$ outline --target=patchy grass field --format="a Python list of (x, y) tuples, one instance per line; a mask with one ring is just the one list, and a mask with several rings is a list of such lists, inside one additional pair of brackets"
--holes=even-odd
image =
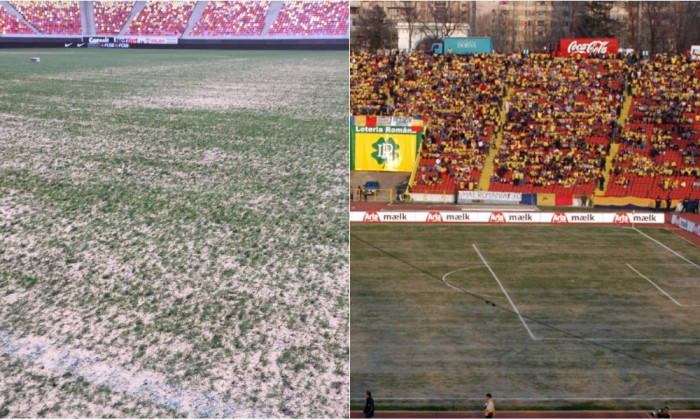
[[(283, 52), (108, 50), (0, 50), (0, 297), (0, 412), (13, 417), (180, 417), (343, 417), (348, 415), (348, 246), (347, 187), (348, 135), (347, 52)], [(41, 56), (41, 64), (30, 63), (29, 56)]]
[[(529, 409), (652, 409), (668, 405), (674, 410), (699, 408), (700, 399), (700, 249), (665, 230), (610, 227), (545, 226), (520, 226), (352, 225), (351, 230), (351, 384), (353, 409), (361, 409), (365, 390), (372, 390), (379, 409), (481, 410), (485, 392), (492, 392), (500, 410)], [(659, 244), (676, 251), (680, 257)]]

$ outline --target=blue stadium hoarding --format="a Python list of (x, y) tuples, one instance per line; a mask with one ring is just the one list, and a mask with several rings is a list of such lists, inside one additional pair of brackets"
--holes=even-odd
[(443, 51), (455, 54), (480, 54), (484, 53), (491, 54), (493, 53), (493, 44), (491, 38), (445, 38), (444, 41)]

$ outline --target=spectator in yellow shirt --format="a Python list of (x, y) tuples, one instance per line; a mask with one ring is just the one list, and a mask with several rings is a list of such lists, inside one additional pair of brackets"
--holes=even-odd
[(495, 403), (490, 393), (486, 393), (486, 401), (484, 407), (484, 412), (485, 418), (493, 418), (495, 414)]

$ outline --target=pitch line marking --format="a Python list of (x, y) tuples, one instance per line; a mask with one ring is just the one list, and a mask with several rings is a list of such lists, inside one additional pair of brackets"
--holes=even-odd
[[(462, 291), (466, 293), (473, 293), (468, 290), (464, 288), (451, 283), (447, 281), (447, 277), (457, 272), (471, 270), (471, 269), (486, 268), (486, 265), (479, 265), (477, 266), (470, 266), (457, 269), (447, 273), (442, 276), (442, 280), (447, 286), (459, 291)], [(492, 299), (496, 299), (494, 296), (484, 295), (480, 295), (480, 296)]]
[(639, 271), (629, 264), (626, 264), (628, 267), (641, 277), (648, 281), (650, 283), (663, 294), (666, 296), (678, 306), (681, 307), (696, 307), (700, 306), (700, 305), (687, 305), (679, 303), (678, 301), (660, 287), (650, 279)]
[[(468, 290), (447, 281), (447, 277), (457, 272), (486, 267), (491, 273), (496, 280), (525, 327), (528, 331), (533, 339), (537, 341), (579, 341), (583, 340), (601, 342), (661, 342), (684, 343), (693, 343), (700, 342), (700, 338), (625, 338), (599, 337), (582, 337), (578, 338), (560, 337), (535, 337), (530, 330), (509, 296), (507, 292), (495, 274), (478, 249), (474, 243), (473, 246), (485, 265), (470, 266), (461, 268), (448, 272), (442, 276), (442, 281), (449, 287), (459, 291), (470, 293)], [(685, 305), (679, 303), (669, 295), (662, 290), (651, 281), (629, 264), (627, 265), (638, 274), (650, 282), (658, 289), (672, 300), (678, 305), (684, 307), (696, 307), (700, 305)], [(552, 398), (552, 400), (557, 400), (557, 398)]]
[(700, 338), (626, 338), (607, 338), (605, 337), (599, 338), (581, 337), (583, 338), (551, 337), (546, 337), (537, 339), (540, 341), (579, 341), (583, 340), (601, 342), (605, 341), (634, 342), (662, 342), (685, 343), (693, 343), (700, 342)]
[(479, 268), (486, 267), (483, 265), (479, 265), (477, 266), (470, 266), (457, 269), (447, 273), (442, 276), (442, 280), (447, 286), (460, 291), (466, 291), (466, 290), (458, 286), (454, 285), (446, 280), (448, 276), (457, 272), (462, 271)]
[(641, 231), (637, 228), (636, 227), (632, 227), (632, 229), (651, 240), (672, 253), (687, 262), (693, 266), (697, 269), (700, 270), (700, 266), (697, 264), (684, 257), (677, 252), (662, 243), (650, 236)]
[(526, 329), (532, 340), (537, 340), (537, 339), (532, 332), (519, 311), (515, 305), (504, 287), (494, 272), (477, 247), (476, 244), (472, 244), (475, 250), (479, 256), (482, 261), (490, 272), (499, 285), (516, 314), (517, 314), (523, 325)]
[[(694, 397), (682, 398), (684, 397), (610, 397), (593, 397), (589, 398), (583, 397), (565, 397), (561, 398), (555, 397), (521, 397), (499, 397), (498, 401), (613, 401), (617, 400), (634, 401), (652, 401), (656, 400), (671, 401), (700, 401), (700, 398)], [(427, 397), (405, 398), (398, 398), (384, 397), (382, 398), (374, 398), (374, 400), (395, 401), (458, 401), (462, 400), (473, 401), (482, 401), (483, 398), (466, 397), (460, 398), (449, 398), (439, 397), (433, 398)], [(364, 401), (366, 398), (358, 397), (352, 397), (351, 400)]]

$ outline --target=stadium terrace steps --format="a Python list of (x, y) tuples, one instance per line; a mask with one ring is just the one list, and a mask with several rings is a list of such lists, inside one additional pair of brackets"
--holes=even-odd
[(606, 158), (606, 169), (608, 169), (608, 174), (605, 179), (604, 185), (604, 189), (602, 191), (597, 189), (595, 191), (595, 195), (607, 195), (608, 187), (610, 183), (612, 176), (610, 172), (612, 170), (614, 157), (617, 156), (620, 147), (618, 143), (611, 143), (610, 152)]
[(83, 35), (89, 36), (93, 36), (97, 35), (95, 22), (93, 2), (91, 1), (80, 1), (81, 13), (81, 22), (83, 30)]
[(494, 161), (499, 147), (502, 141), (502, 131), (499, 131), (495, 138), (495, 142), (496, 146), (490, 148), (489, 153), (485, 160), (477, 187), (478, 190), (489, 191), (491, 179), (493, 175), (495, 167)]
[(6, 1), (0, 1), (0, 6), (6, 10), (11, 14), (16, 16), (20, 21), (32, 29), (35, 33), (40, 34), (41, 32), (37, 30), (38, 29), (25, 19), (23, 15), (10, 4)]
[[(608, 170), (608, 175), (605, 180), (604, 187), (602, 191), (596, 188), (595, 195), (607, 195), (608, 191), (608, 187), (612, 178), (613, 160), (617, 155), (620, 147), (618, 143), (611, 143), (610, 152), (606, 158), (606, 167)], [(625, 97), (620, 114), (619, 120), (621, 131), (623, 130), (631, 108), (632, 100), (632, 96), (625, 95)]]
[(512, 90), (508, 89), (505, 98), (503, 98), (503, 103), (501, 107), (499, 126), (499, 130), (495, 138), (495, 147), (491, 147), (485, 162), (478, 185), (478, 189), (484, 191), (489, 191), (491, 180), (495, 167), (495, 159), (503, 140), (503, 129), (506, 119), (506, 102), (510, 100)]
[(90, 33), (87, 22), (88, 18), (88, 12), (87, 8), (86, 1), (79, 1), (78, 6), (80, 11), (81, 31), (81, 35), (84, 36), (89, 35)]
[(633, 98), (630, 96), (626, 95), (624, 101), (619, 120), (620, 124), (623, 129), (629, 115)]
[(265, 25), (262, 30), (261, 35), (266, 35), (273, 24), (276, 20), (279, 13), (282, 8), (284, 1), (271, 1), (267, 14), (265, 18)]
[(207, 1), (198, 1), (196, 4), (188, 21), (188, 24), (183, 33), (183, 38), (186, 37), (191, 36), (190, 34), (195, 26), (200, 20), (209, 2)]
[(119, 33), (120, 36), (123, 36), (128, 30), (132, 22), (136, 16), (138, 16), (145, 7), (147, 2), (145, 1), (136, 1), (132, 9), (130, 17), (127, 20)]

